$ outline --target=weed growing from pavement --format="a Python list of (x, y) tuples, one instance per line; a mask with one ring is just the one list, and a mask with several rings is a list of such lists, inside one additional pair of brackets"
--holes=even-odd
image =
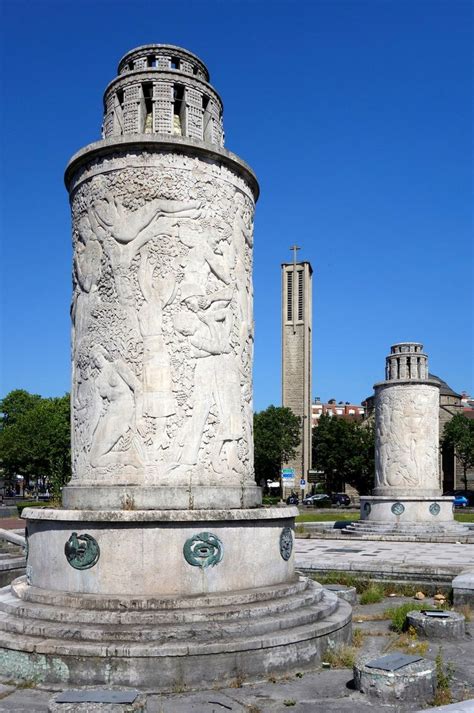
[(454, 672), (453, 664), (449, 662), (445, 665), (442, 652), (442, 648), (440, 647), (435, 658), (437, 685), (437, 690), (432, 704), (436, 706), (445, 705), (449, 705), (452, 701), (451, 683), (452, 683)]
[(427, 653), (429, 646), (428, 642), (424, 641), (419, 641), (417, 633), (413, 627), (409, 627), (406, 633), (400, 635), (390, 646), (390, 648), (395, 648), (403, 650), (407, 654), (416, 654), (423, 656)]
[(359, 648), (362, 646), (364, 638), (367, 634), (366, 634), (359, 628), (354, 628), (352, 632), (352, 644), (354, 647)]
[(371, 604), (380, 602), (384, 597), (384, 589), (381, 585), (377, 584), (370, 584), (362, 593), (359, 600), (361, 605)]
[(429, 605), (411, 602), (406, 602), (398, 606), (387, 609), (384, 613), (384, 618), (391, 620), (390, 628), (398, 633), (402, 633), (406, 626), (406, 618), (409, 611), (433, 610), (436, 608)]
[(327, 649), (324, 655), (324, 663), (329, 663), (332, 668), (352, 668), (354, 665), (356, 657), (356, 649), (354, 646), (342, 645), (334, 648)]

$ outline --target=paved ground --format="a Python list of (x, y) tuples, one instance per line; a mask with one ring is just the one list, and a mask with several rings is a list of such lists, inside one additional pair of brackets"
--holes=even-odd
[(0, 528), (5, 529), (21, 529), (25, 527), (25, 521), (21, 519), (17, 518), (0, 518)]
[(415, 577), (418, 573), (422, 575), (439, 575), (441, 579), (454, 577), (463, 570), (474, 566), (474, 544), (425, 543), (373, 541), (358, 540), (351, 537), (350, 541), (345, 537), (339, 540), (309, 539), (296, 539), (296, 563), (299, 568), (316, 572), (323, 572), (331, 570), (342, 570), (360, 574), (368, 573), (392, 576), (397, 579)]

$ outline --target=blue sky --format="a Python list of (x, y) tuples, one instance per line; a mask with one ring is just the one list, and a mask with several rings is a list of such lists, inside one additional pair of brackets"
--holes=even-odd
[(259, 1), (210, 0), (170, 2), (39, 1), (1, 0), (1, 159), (1, 395), (16, 387), (45, 395), (59, 395), (70, 389), (69, 312), (71, 285), (70, 215), (62, 173), (73, 152), (100, 137), (103, 90), (116, 73), (117, 62), (128, 49), (150, 42), (178, 44), (198, 54), (209, 67), (212, 82), (223, 98), (226, 146), (252, 165), (262, 190), (256, 213), (254, 288), (256, 329), (254, 378), (256, 410), (280, 401), (280, 263), (292, 259), (288, 247), (297, 241), (301, 257), (313, 265), (313, 395), (357, 402), (369, 394), (373, 383), (383, 378), (384, 358), (392, 342), (414, 340), (423, 342), (430, 358), (430, 369), (457, 390), (473, 391), (472, 262), (472, 4), (467, 0)]

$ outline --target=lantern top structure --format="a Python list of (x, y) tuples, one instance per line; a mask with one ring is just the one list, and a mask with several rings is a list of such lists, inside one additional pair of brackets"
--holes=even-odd
[(209, 82), (209, 73), (205, 65), (197, 56), (185, 49), (173, 45), (149, 44), (134, 49), (125, 54), (118, 64), (118, 76), (109, 83), (104, 94), (104, 116), (102, 134), (103, 139), (122, 136), (150, 134), (201, 141), (219, 148), (224, 145), (223, 117), (223, 104), (218, 94)]

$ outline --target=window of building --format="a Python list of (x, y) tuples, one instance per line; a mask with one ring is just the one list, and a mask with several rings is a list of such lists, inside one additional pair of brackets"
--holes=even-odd
[(298, 273), (298, 320), (303, 322), (303, 272), (301, 269)]
[(150, 67), (157, 67), (158, 65), (158, 63), (156, 57), (152, 56), (149, 56), (147, 59), (147, 66)]
[(287, 275), (287, 321), (292, 321), (293, 317), (293, 272), (288, 270)]
[(153, 86), (151, 82), (142, 84), (142, 109), (141, 113), (142, 133), (153, 133)]
[(172, 69), (176, 69), (178, 70), (180, 66), (180, 62), (179, 58), (175, 57), (172, 57), (171, 60), (170, 65)]
[(209, 97), (204, 95), (202, 97), (203, 119), (203, 140), (205, 141), (212, 142), (212, 125), (211, 114), (209, 110)]
[(184, 85), (174, 85), (173, 124), (173, 134), (178, 135), (183, 135), (184, 123), (185, 102), (184, 101)]

